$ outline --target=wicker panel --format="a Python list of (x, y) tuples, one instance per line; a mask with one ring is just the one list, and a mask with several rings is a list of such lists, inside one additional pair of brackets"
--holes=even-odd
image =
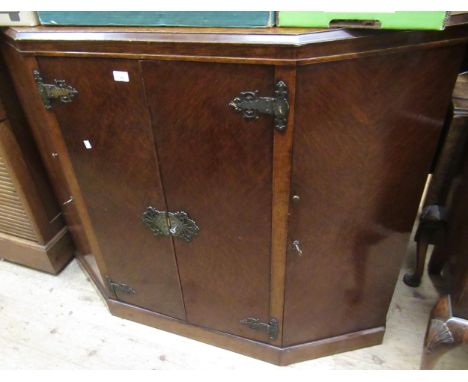
[(21, 238), (31, 240), (37, 242), (37, 238), (27, 215), (23, 204), (18, 194), (4, 161), (0, 155), (0, 232)]

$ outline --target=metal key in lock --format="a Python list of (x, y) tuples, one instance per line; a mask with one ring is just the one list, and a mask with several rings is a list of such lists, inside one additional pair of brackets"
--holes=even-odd
[(300, 247), (300, 241), (298, 240), (294, 240), (292, 243), (292, 244), (294, 248), (297, 252), (299, 256), (302, 256), (303, 252)]

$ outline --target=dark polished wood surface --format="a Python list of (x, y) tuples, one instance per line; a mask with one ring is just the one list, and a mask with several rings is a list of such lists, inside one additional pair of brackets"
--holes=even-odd
[[(118, 298), (123, 301), (158, 311), (181, 319), (185, 316), (171, 239), (156, 237), (144, 227), (140, 219), (147, 207), (152, 206), (160, 210), (166, 210), (155, 153), (149, 114), (146, 109), (144, 90), (141, 82), (138, 61), (126, 61), (54, 58), (40, 58), (39, 67), (44, 78), (61, 78), (79, 90), (79, 96), (70, 104), (56, 105), (54, 111), (58, 118), (78, 182), (90, 216), (108, 272), (113, 281), (127, 284), (138, 292), (133, 295), (118, 293)], [(131, 82), (115, 82), (113, 76), (113, 70), (127, 71)], [(85, 141), (89, 141), (90, 149), (86, 148)]]
[[(286, 270), (286, 258), (288, 242), (288, 222), (290, 195), (291, 175), (291, 164), (295, 119), (295, 108), (291, 107), (289, 111), (286, 131), (280, 132), (275, 130), (273, 144), (273, 173), (272, 186), (274, 191), (272, 201), (272, 231), (271, 254), (271, 274), (270, 313), (271, 317), (283, 317), (284, 307), (284, 297)], [(296, 66), (277, 66), (275, 69), (275, 81), (283, 81), (288, 84), (288, 101), (290, 105), (295, 105), (296, 100), (295, 96), (296, 92)], [(282, 325), (280, 325), (277, 339), (271, 342), (276, 345), (281, 346), (283, 342)]]
[(200, 228), (199, 234), (190, 242), (174, 239), (188, 322), (255, 339), (266, 340), (265, 334), (248, 328), (240, 323), (242, 319), (253, 316), (265, 321), (269, 321), (271, 214), (272, 138), (271, 117), (248, 121), (227, 104), (243, 90), (258, 89), (260, 94), (270, 94), (273, 87), (273, 67), (176, 62), (143, 62), (143, 72), (149, 107), (151, 111), (168, 209), (172, 211), (185, 210)]
[[(52, 135), (49, 130), (52, 123), (50, 113), (46, 113), (43, 105), (40, 99), (35, 92), (28, 91), (28, 89), (34, 89), (36, 85), (33, 77), (31, 74), (33, 70), (37, 69), (37, 63), (35, 57), (29, 57), (16, 54), (14, 48), (2, 43), (1, 50), (10, 74), (15, 73), (11, 77), (19, 100), (23, 106), (24, 111), (29, 127), (50, 180), (56, 200), (61, 204), (71, 197), (70, 186), (65, 175), (64, 166), (61, 159), (57, 154), (57, 144), (53, 140)], [(73, 237), (74, 242), (78, 251), (78, 255), (91, 253), (89, 238), (85, 234), (85, 230), (81, 218), (76, 207), (73, 203), (62, 207), (62, 212), (69, 231)]]
[(409, 286), (416, 287), (420, 285), (426, 262), (426, 255), (430, 245), (436, 246), (428, 265), (428, 272), (430, 276), (439, 277), (446, 261), (445, 250), (438, 250), (443, 244), (445, 240), (447, 224), (447, 209), (451, 210), (450, 205), (453, 200), (452, 196), (455, 184), (458, 184), (456, 178), (459, 174), (468, 135), (468, 72), (458, 75), (452, 96), (452, 106), (448, 114), (440, 140), (438, 150), (434, 160), (434, 166), (426, 193), (415, 236), (417, 244), (415, 269), (404, 275), (403, 281)]
[(6, 118), (6, 112), (2, 103), (0, 99), (0, 122), (4, 121)]
[[(424, 264), (427, 243), (434, 244), (434, 249), (429, 263), (428, 270), (434, 285), (442, 296), (433, 309), (429, 319), (424, 345), (421, 368), (426, 369), (434, 368), (438, 360), (444, 353), (468, 342), (468, 152), (468, 143), (466, 139), (468, 131), (468, 72), (459, 75), (453, 94), (453, 115), (427, 195), (425, 203), (428, 207), (438, 207), (444, 214), (437, 220), (432, 220), (432, 229), (429, 220), (426, 227), (422, 218), (418, 230), (420, 232), (418, 244), (422, 250), (418, 255), (417, 264)], [(421, 265), (416, 271), (416, 279), (420, 279), (423, 269)], [(431, 229), (436, 231), (437, 237), (432, 233)]]
[[(447, 276), (443, 286), (439, 285), (440, 289), (445, 293), (450, 293), (451, 297), (451, 309), (453, 316), (468, 320), (468, 212), (468, 145), (465, 143), (461, 160), (458, 164), (458, 171), (452, 182), (450, 204), (448, 205), (447, 224), (444, 237), (435, 247), (432, 256), (442, 258), (446, 261), (440, 268), (447, 267), (446, 271)], [(464, 121), (462, 128), (468, 129), (468, 118), (464, 117), (459, 119)]]
[(8, 133), (10, 136), (6, 144), (10, 146), (10, 150), (16, 150), (16, 157), (11, 161), (18, 162), (22, 161), (24, 164), (25, 171), (30, 179), (29, 183), (24, 185), (26, 189), (36, 190), (37, 192), (27, 193), (26, 197), (31, 198), (30, 204), (34, 214), (42, 236), (46, 242), (56, 235), (64, 226), (64, 221), (61, 215), (61, 209), (56, 199), (53, 194), (51, 184), (45, 168), (41, 160), (27, 121), (17, 95), (14, 89), (11, 76), (8, 72), (4, 61), (0, 54), (0, 103), (4, 109), (4, 118), (8, 118), (9, 124)]
[(59, 205), (52, 192), (52, 188), (36, 147), (28, 125), (3, 58), (0, 55), (0, 258), (53, 274), (58, 274), (73, 257), (74, 248), (68, 231), (65, 226)]
[(448, 225), (452, 237), (448, 239), (450, 246), (449, 251), (453, 253), (457, 258), (456, 266), (458, 269), (454, 282), (453, 291), (453, 314), (458, 317), (468, 320), (468, 221), (467, 217), (468, 211), (468, 157), (465, 161), (464, 178), (457, 195), (457, 200), (453, 202), (459, 207), (454, 212), (454, 222), (452, 226)]
[(347, 351), (351, 351), (364, 347), (377, 345), (382, 343), (385, 327), (379, 327), (317, 341), (310, 342), (300, 345), (280, 348), (261, 342), (246, 340), (245, 338), (222, 332), (193, 325), (153, 312), (110, 299), (106, 301), (110, 310), (116, 316), (159, 328), (163, 330), (192, 338), (199, 341), (223, 348), (281, 366)]
[(302, 65), (323, 61), (331, 61), (356, 58), (361, 55), (388, 53), (392, 51), (410, 50), (463, 43), (468, 40), (466, 27), (452, 27), (442, 31), (404, 31), (340, 29), (317, 30), (313, 29), (301, 29), (290, 32), (288, 28), (277, 28), (257, 29), (252, 33), (245, 29), (227, 28), (221, 33), (219, 28), (140, 28), (84, 27), (15, 27), (6, 29), (4, 36), (5, 40), (24, 53), (38, 53), (42, 55), (99, 56), (177, 60), (230, 62), (285, 65), (297, 64)]
[[(112, 28), (55, 29), (6, 29), (3, 46), (12, 70), (17, 65), (21, 73), (17, 87), (31, 118), (35, 118), (34, 130), (43, 151), (57, 150), (59, 171), (76, 202), (64, 208), (74, 208), (93, 252), (80, 257), (87, 270), (96, 270), (138, 290), (135, 296), (107, 296), (113, 313), (281, 364), (377, 343), (381, 341), (385, 316), (430, 163), (468, 36), (466, 28), (454, 28), (441, 32), (346, 31), (340, 30), (251, 33), (232, 31)], [(247, 121), (227, 104), (242, 91), (259, 90), (259, 95), (273, 96), (273, 83), (282, 78), (290, 87), (290, 119), (286, 133), (275, 132), (270, 117)], [(198, 223), (201, 232), (190, 242), (154, 236), (135, 222), (149, 202), (173, 211), (184, 210)], [(80, 91), (71, 104), (56, 104), (52, 111), (46, 111), (29, 88), (38, 61), (45, 80), (63, 79)], [(279, 320), (279, 338), (269, 340), (266, 331), (248, 329), (239, 322), (249, 316), (266, 322), (273, 317)], [(130, 83), (113, 82), (112, 70), (128, 71)], [(186, 316), (176, 313), (184, 299)], [(89, 139), (93, 149), (86, 150), (83, 141)], [(296, 239), (302, 255), (291, 245)]]
[(296, 122), (293, 164), (292, 193), (300, 198), (291, 208), (289, 242), (300, 240), (302, 255), (290, 246), (288, 257), (284, 326), (284, 343), (289, 345), (383, 325), (398, 273), (415, 217), (419, 201), (448, 105), (460, 61), (462, 49), (456, 47), (310, 66), (298, 69)]

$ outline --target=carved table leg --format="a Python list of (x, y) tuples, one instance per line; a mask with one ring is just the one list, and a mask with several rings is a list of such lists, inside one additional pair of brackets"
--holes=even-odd
[(451, 308), (450, 297), (447, 296), (440, 299), (432, 311), (430, 317), (426, 334), (424, 348), (421, 363), (421, 369), (433, 369), (439, 358), (448, 351), (460, 345), (468, 342), (468, 320), (453, 317), (451, 313)]
[(432, 254), (428, 265), (428, 273), (432, 276), (440, 276), (445, 265), (447, 261), (446, 256), (447, 258), (446, 253), (443, 252), (445, 251), (437, 250), (437, 247)]
[(415, 271), (404, 274), (403, 280), (405, 284), (411, 287), (417, 287), (420, 285), (425, 263), (428, 247), (430, 243), (430, 238), (428, 233), (423, 231), (418, 235), (417, 244), (416, 258), (416, 262)]
[(417, 249), (416, 266), (414, 272), (412, 272), (405, 274), (403, 280), (405, 284), (412, 287), (416, 287), (420, 285), (424, 269), (427, 251), (429, 244), (436, 244), (443, 235), (446, 219), (446, 214), (444, 206), (434, 205), (427, 205), (422, 211), (415, 239), (417, 243)]

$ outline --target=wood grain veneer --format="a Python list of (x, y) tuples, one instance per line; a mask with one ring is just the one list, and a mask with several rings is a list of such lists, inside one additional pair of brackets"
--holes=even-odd
[[(16, 84), (49, 171), (54, 174), (56, 189), (73, 196), (74, 214), (67, 219), (81, 231), (90, 251), (79, 259), (93, 276), (114, 314), (279, 364), (284, 364), (381, 342), (388, 306), (428, 170), (430, 166), (468, 36), (466, 26), (439, 32), (320, 30), (233, 30), (163, 28), (11, 28), (4, 31), (2, 48), (11, 67), (20, 71)], [(248, 121), (227, 105), (241, 92), (258, 90), (260, 96), (270, 96), (278, 79), (288, 83), (290, 110), (286, 132), (275, 131), (270, 116)], [(149, 204), (172, 211), (185, 210), (200, 226), (199, 234), (188, 243), (177, 238), (155, 236), (140, 224), (141, 214)], [(30, 73), (39, 68), (45, 80), (62, 79), (80, 91), (71, 104), (55, 104), (52, 111), (44, 110), (36, 94), (25, 89), (34, 85)], [(267, 323), (272, 317), (278, 320), (278, 335), (270, 339), (265, 331), (251, 329), (240, 322), (248, 316)], [(101, 283), (105, 275), (136, 289), (136, 295), (116, 294)], [(112, 70), (128, 71), (130, 82), (114, 82)], [(50, 158), (51, 149), (58, 154), (58, 160)], [(87, 149), (82, 141), (89, 140), (93, 148)]]
[(58, 273), (72, 258), (74, 249), (68, 231), (65, 227), (61, 212), (57, 202), (51, 190), (51, 185), (34, 143), (29, 127), (21, 107), (10, 76), (7, 71), (3, 58), (0, 55), (0, 257), (4, 259), (54, 274)]

